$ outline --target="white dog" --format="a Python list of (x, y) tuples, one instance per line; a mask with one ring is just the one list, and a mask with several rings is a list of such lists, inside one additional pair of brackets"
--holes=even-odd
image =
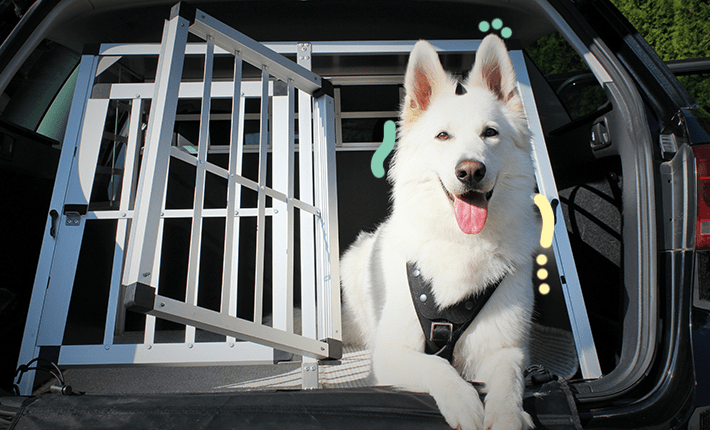
[[(540, 228), (532, 197), (535, 185), (529, 133), (510, 58), (503, 42), (495, 35), (483, 39), (467, 82), (461, 84), (443, 70), (435, 49), (425, 41), (418, 42), (411, 53), (405, 79), (406, 96), (402, 108), (398, 144), (388, 175), (393, 187), (391, 216), (373, 233), (363, 233), (341, 259), (345, 343), (359, 343), (372, 350), (372, 369), (377, 383), (431, 394), (451, 428), (516, 430), (533, 426), (531, 418), (522, 408), (526, 346), (534, 298), (532, 283), (532, 256), (538, 245)], [(434, 322), (426, 334), (415, 308), (415, 301), (429, 302), (430, 308), (441, 309), (456, 305), (472, 308), (471, 299), (486, 291), (495, 291), (455, 344), (425, 353), (428, 340), (450, 336), (453, 325)], [(410, 292), (410, 279), (429, 285), (430, 293)], [(476, 389), (467, 380), (485, 383), (485, 409)], [(446, 359), (446, 349), (453, 353), (451, 361)]]

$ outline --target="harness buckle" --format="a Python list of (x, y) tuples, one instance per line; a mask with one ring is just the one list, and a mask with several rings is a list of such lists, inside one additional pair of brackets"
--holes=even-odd
[(431, 326), (430, 335), (430, 341), (439, 342), (450, 342), (453, 338), (453, 323), (447, 322), (432, 322)]

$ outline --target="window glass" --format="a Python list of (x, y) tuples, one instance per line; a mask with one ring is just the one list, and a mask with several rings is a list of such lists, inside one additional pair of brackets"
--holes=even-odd
[(526, 53), (544, 76), (546, 80), (564, 107), (572, 121), (592, 112), (608, 101), (606, 95), (587, 65), (563, 38), (559, 33), (553, 33), (542, 38), (525, 48)]
[(58, 140), (62, 137), (76, 78), (73, 74), (79, 62), (79, 54), (59, 44), (45, 40), (35, 50), (13, 78), (0, 98), (0, 119)]
[(63, 86), (42, 119), (37, 130), (38, 133), (58, 141), (63, 139), (67, 124), (68, 116), (76, 84), (78, 72), (78, 67), (76, 67), (69, 78)]

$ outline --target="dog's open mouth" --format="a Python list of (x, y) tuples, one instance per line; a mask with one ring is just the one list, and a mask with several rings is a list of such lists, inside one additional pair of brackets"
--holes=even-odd
[(493, 189), (487, 192), (483, 192), (471, 190), (459, 195), (453, 195), (446, 189), (442, 181), (441, 185), (445, 193), (453, 205), (455, 216), (459, 227), (465, 234), (478, 234), (484, 227), (487, 219), (488, 209), (488, 203), (493, 194)]

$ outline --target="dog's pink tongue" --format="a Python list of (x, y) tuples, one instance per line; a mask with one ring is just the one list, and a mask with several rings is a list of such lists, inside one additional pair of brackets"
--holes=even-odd
[(488, 203), (483, 194), (475, 193), (474, 197), (465, 201), (455, 197), (454, 208), (455, 216), (459, 227), (465, 234), (478, 234), (483, 228), (486, 222), (487, 216), (487, 205)]

